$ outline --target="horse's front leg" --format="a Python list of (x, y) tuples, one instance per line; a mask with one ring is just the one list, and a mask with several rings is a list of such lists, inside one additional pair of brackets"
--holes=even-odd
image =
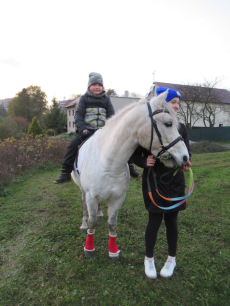
[(86, 195), (86, 200), (89, 218), (88, 221), (88, 229), (87, 233), (88, 233), (84, 250), (86, 257), (91, 258), (94, 254), (95, 249), (94, 244), (94, 238), (95, 228), (97, 221), (98, 202), (97, 201), (95, 198), (91, 198), (90, 194), (88, 192)]
[(109, 256), (112, 260), (114, 263), (118, 263), (119, 259), (119, 255), (120, 251), (117, 246), (116, 241), (117, 233), (116, 235), (117, 221), (118, 212), (122, 205), (125, 199), (125, 195), (123, 195), (123, 196), (115, 200), (110, 200), (108, 204), (108, 214), (109, 218), (108, 222), (109, 228), (109, 241), (108, 245), (109, 249)]
[(80, 228), (82, 233), (87, 233), (87, 227), (88, 229), (87, 222), (88, 221), (87, 214), (87, 210), (86, 199), (84, 191), (82, 191), (82, 195), (83, 209), (83, 213), (82, 224)]

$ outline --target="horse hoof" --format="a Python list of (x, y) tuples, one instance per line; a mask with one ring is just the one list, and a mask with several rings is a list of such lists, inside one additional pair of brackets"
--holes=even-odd
[(115, 256), (117, 257), (110, 257), (110, 258), (114, 264), (117, 264), (119, 261), (119, 256)]
[(92, 258), (94, 255), (94, 251), (88, 251), (84, 250), (84, 251), (86, 258)]
[(86, 234), (87, 232), (87, 228), (81, 228), (81, 233), (82, 233)]

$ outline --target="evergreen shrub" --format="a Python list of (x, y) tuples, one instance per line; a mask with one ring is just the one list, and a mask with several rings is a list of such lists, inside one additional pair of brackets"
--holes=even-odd
[(34, 117), (31, 124), (30, 125), (28, 129), (28, 135), (30, 135), (35, 138), (38, 135), (44, 136), (45, 134), (45, 132), (44, 132), (36, 118), (37, 117)]

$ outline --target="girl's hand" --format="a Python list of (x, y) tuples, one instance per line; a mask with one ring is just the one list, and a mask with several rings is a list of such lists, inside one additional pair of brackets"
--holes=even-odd
[(181, 170), (184, 171), (189, 171), (189, 167), (193, 166), (192, 165), (190, 161), (188, 161), (186, 165), (183, 166)]
[(147, 166), (150, 167), (154, 166), (156, 161), (156, 159), (152, 156), (154, 155), (151, 155), (147, 157)]

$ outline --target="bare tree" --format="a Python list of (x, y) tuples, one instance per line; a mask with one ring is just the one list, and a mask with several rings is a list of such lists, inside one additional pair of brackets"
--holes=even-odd
[(181, 95), (181, 100), (183, 101), (180, 105), (179, 111), (178, 114), (180, 118), (182, 118), (185, 124), (188, 129), (192, 128), (195, 124), (201, 117), (201, 113), (199, 111), (200, 105), (196, 104), (199, 100), (199, 93), (196, 86), (186, 85), (178, 85), (177, 88)]
[(217, 115), (224, 110), (223, 102), (224, 100), (224, 91), (220, 89), (216, 88), (216, 86), (221, 82), (217, 78), (214, 82), (210, 82), (206, 80), (199, 88), (200, 98), (201, 103), (202, 101), (202, 117), (205, 127), (213, 127), (215, 124)]
[(80, 94), (72, 94), (69, 99), (70, 100), (74, 100), (80, 97), (82, 95)]
[(204, 83), (200, 84), (199, 83), (191, 85), (177, 85), (176, 89), (180, 91), (182, 101), (179, 112), (179, 116), (183, 119), (185, 123), (187, 128), (192, 128), (200, 118), (203, 122), (205, 127), (213, 127), (215, 124), (217, 115), (224, 110), (223, 104), (225, 100), (224, 98), (225, 90), (217, 88), (221, 81), (220, 79), (216, 79), (212, 82), (205, 80)]
[(117, 95), (117, 94), (115, 89), (108, 89), (107, 91), (106, 89), (106, 94), (109, 96), (113, 95)]
[(134, 92), (130, 92), (129, 95), (129, 97), (137, 98), (141, 98), (144, 96), (139, 93)]

